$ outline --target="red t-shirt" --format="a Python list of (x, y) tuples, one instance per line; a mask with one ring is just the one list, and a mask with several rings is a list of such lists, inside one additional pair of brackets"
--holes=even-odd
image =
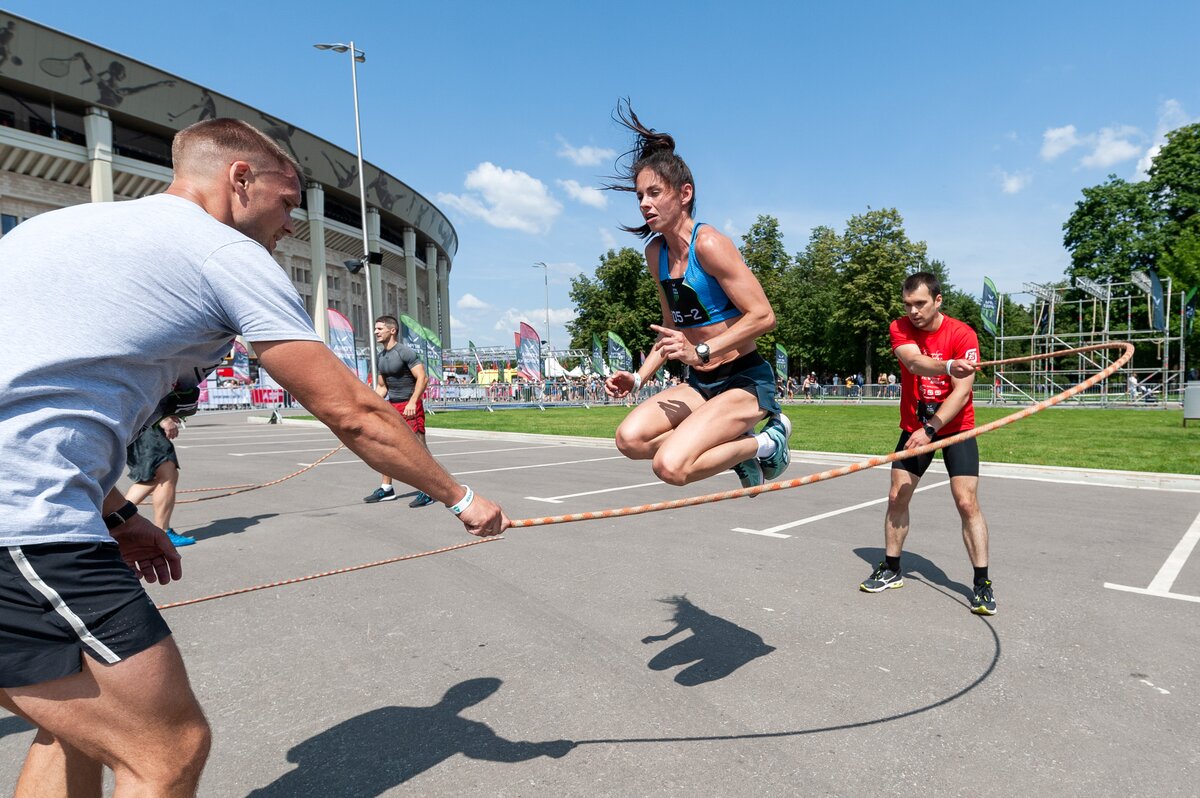
[[(893, 351), (902, 345), (913, 344), (918, 346), (921, 354), (938, 360), (965, 359), (973, 363), (979, 362), (977, 335), (969, 325), (943, 314), (941, 324), (935, 332), (925, 332), (917, 329), (907, 317), (896, 320), (889, 327)], [(952, 392), (952, 378), (946, 374), (930, 377), (912, 375), (901, 361), (901, 429), (912, 433), (923, 427), (917, 412), (919, 402), (942, 403)], [(956, 433), (974, 427), (973, 399), (969, 396), (962, 410), (939, 430), (939, 435)]]

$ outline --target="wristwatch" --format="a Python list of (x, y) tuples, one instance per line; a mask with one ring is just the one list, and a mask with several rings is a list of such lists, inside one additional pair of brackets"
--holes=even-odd
[(128, 501), (115, 511), (104, 516), (104, 522), (107, 529), (111, 530), (123, 524), (138, 513), (137, 507), (132, 501)]
[(705, 343), (700, 343), (695, 347), (695, 351), (702, 365), (709, 363), (711, 352), (710, 347)]
[(927, 423), (923, 425), (923, 430), (931, 440), (935, 437), (936, 431), (931, 424)]

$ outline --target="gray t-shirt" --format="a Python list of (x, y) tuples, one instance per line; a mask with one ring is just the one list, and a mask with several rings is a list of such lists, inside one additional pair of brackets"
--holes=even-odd
[(412, 371), (413, 366), (420, 365), (421, 361), (414, 350), (399, 340), (390, 350), (377, 350), (377, 365), (388, 389), (387, 401), (395, 403), (406, 402), (412, 398), (415, 387), (416, 379)]
[(319, 340), (290, 280), (264, 247), (211, 217), (195, 203), (169, 194), (132, 201), (79, 205), (33, 217), (0, 239), (0, 410), (0, 547), (35, 543), (111, 541), (99, 513), (103, 498), (119, 479), (128, 445), (145, 425), (157, 419), (156, 408), (174, 386), (196, 386), (220, 361), (239, 332), (249, 341)]

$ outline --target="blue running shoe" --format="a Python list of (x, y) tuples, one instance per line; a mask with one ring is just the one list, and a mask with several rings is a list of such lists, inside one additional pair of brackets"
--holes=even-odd
[(179, 534), (169, 527), (165, 532), (171, 542), (176, 548), (195, 544), (197, 542), (195, 538)]
[(749, 488), (758, 486), (764, 484), (763, 471), (762, 466), (757, 458), (753, 457), (735, 465), (732, 469), (740, 479), (743, 488)]
[(765, 426), (762, 431), (770, 437), (776, 444), (776, 449), (770, 456), (760, 459), (763, 477), (767, 481), (774, 481), (785, 472), (790, 462), (789, 440), (791, 432), (791, 421), (785, 414), (781, 413), (772, 416)]

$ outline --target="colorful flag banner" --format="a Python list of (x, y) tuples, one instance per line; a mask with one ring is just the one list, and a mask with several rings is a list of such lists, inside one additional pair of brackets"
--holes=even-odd
[(472, 341), (468, 340), (469, 350), (469, 357), (467, 365), (467, 375), (470, 382), (478, 382), (478, 377), (479, 371), (483, 368), (478, 356), (475, 345)]
[(326, 313), (327, 317), (331, 350), (351, 371), (357, 374), (359, 370), (354, 339), (354, 331), (350, 322), (343, 314), (333, 309), (327, 309)]
[(422, 328), (422, 336), (424, 340), (426, 349), (426, 367), (428, 380), (432, 384), (437, 384), (443, 381), (444, 373), (443, 356), (440, 337), (430, 329)]
[(1185, 317), (1184, 334), (1191, 334), (1192, 329), (1196, 312), (1196, 297), (1198, 288), (1193, 287), (1187, 294), (1185, 298), (1185, 308), (1184, 315)]
[(775, 369), (779, 378), (786, 379), (788, 374), (788, 354), (786, 349), (781, 345), (776, 342), (775, 349)]
[(400, 315), (402, 341), (414, 351), (424, 366), (428, 367), (425, 340), (421, 333), (424, 328), (415, 320), (405, 315)]
[(249, 356), (247, 347), (240, 341), (235, 339), (232, 344), (233, 356), (231, 365), (234, 379), (243, 384), (249, 384), (251, 381), (249, 363)]
[(599, 336), (593, 332), (592, 339), (592, 348), (591, 361), (592, 369), (599, 375), (606, 376), (607, 372), (601, 344)]
[(994, 336), (998, 334), (999, 293), (990, 278), (985, 277), (981, 303), (981, 319), (985, 331)]
[(632, 357), (629, 349), (622, 339), (614, 332), (610, 331), (607, 333), (608, 339), (608, 362), (614, 370), (632, 371)]
[(518, 336), (518, 346), (517, 357), (519, 370), (527, 379), (538, 381), (542, 380), (541, 340), (535, 330), (527, 323), (521, 321)]

